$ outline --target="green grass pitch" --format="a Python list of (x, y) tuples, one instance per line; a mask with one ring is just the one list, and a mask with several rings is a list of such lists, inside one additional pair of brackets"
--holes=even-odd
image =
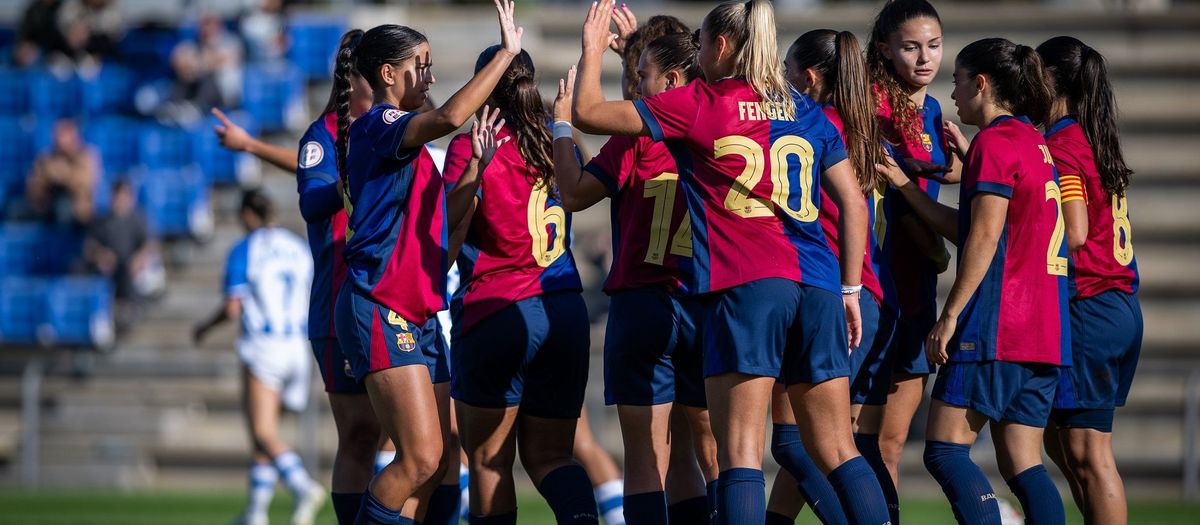
[[(244, 496), (241, 492), (142, 493), (42, 491), (34, 492), (0, 490), (0, 525), (221, 525), (231, 523), (244, 504)], [(1130, 523), (1145, 525), (1195, 524), (1200, 512), (1200, 504), (1184, 504), (1176, 502), (1133, 502), (1130, 506)], [(902, 504), (904, 522), (926, 525), (953, 525), (954, 521), (948, 506), (944, 501), (926, 500), (907, 500)], [(519, 522), (524, 525), (554, 525), (553, 516), (542, 500), (534, 494), (524, 494), (520, 501)], [(281, 490), (272, 503), (271, 523), (287, 524), (291, 498)], [(334, 524), (332, 508), (327, 504), (318, 519), (320, 525)], [(1068, 503), (1068, 524), (1082, 524), (1082, 520), (1072, 504)], [(806, 511), (797, 522), (805, 525), (819, 523)]]

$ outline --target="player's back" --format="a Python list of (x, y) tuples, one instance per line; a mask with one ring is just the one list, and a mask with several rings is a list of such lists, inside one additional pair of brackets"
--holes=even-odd
[(1067, 326), (1067, 257), (1057, 178), (1049, 151), (1040, 133), (1024, 118), (1001, 116), (981, 131), (974, 140), (965, 160), (959, 227), (959, 259), (972, 225), (972, 201), (983, 192), (1008, 197), (1008, 206), (1003, 231), (988, 271), (963, 315), (969, 321), (961, 327), (960, 349), (952, 354), (953, 359), (963, 361), (984, 359), (1069, 365), (1070, 361), (1069, 330)]
[(242, 339), (303, 339), (307, 337), (309, 290), (313, 270), (311, 257), (306, 243), (288, 230), (278, 227), (268, 226), (254, 230), (233, 248), (230, 255), (228, 286), (230, 293), (237, 296), (241, 303)]

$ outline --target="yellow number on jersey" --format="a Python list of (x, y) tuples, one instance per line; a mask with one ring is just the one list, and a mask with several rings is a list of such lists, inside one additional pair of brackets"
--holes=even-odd
[[(731, 154), (740, 155), (747, 163), (742, 173), (735, 179), (725, 200), (725, 208), (743, 218), (773, 216), (775, 206), (779, 206), (788, 215), (802, 222), (816, 221), (819, 214), (812, 197), (812, 178), (813, 150), (811, 144), (803, 138), (792, 136), (779, 137), (771, 146), (772, 174), (773, 189), (770, 201), (760, 197), (751, 197), (752, 191), (762, 180), (765, 170), (764, 162), (765, 156), (761, 145), (746, 136), (728, 136), (714, 141), (714, 155), (716, 159)], [(798, 157), (801, 169), (800, 173), (801, 191), (799, 208), (793, 210), (788, 203), (790, 194), (789, 159), (792, 155)]]
[[(548, 267), (565, 252), (564, 239), (566, 235), (565, 227), (566, 217), (565, 212), (561, 206), (546, 206), (549, 198), (549, 188), (540, 183), (533, 188), (527, 207), (527, 221), (528, 229), (532, 239), (532, 256), (540, 267)], [(555, 236), (551, 242), (549, 228), (553, 224)]]
[(1041, 144), (1043, 145), (1038, 145), (1039, 150), (1043, 153), (1043, 160), (1045, 164), (1053, 165), (1053, 158), (1051, 153), (1047, 145)]
[[(662, 266), (667, 250), (667, 240), (670, 235), (671, 222), (675, 205), (676, 191), (678, 184), (678, 174), (665, 172), (645, 182), (643, 198), (655, 199), (650, 232), (650, 237), (645, 262)], [(689, 258), (692, 254), (690, 219), (686, 214), (675, 236), (671, 238), (670, 254)]]
[(885, 192), (878, 187), (873, 190), (874, 196), (874, 222), (873, 229), (877, 242), (881, 247), (884, 243), (888, 225), (884, 205), (884, 198)]
[[(350, 217), (353, 213), (353, 207), (348, 185), (344, 182), (341, 196), (343, 201), (343, 205), (346, 212), (347, 217)], [(348, 223), (345, 229), (345, 240), (348, 241), (354, 236), (355, 233)]]
[(1068, 272), (1068, 265), (1066, 257), (1059, 256), (1063, 245), (1065, 234), (1064, 222), (1062, 213), (1060, 189), (1054, 180), (1045, 182), (1045, 199), (1054, 201), (1056, 216), (1056, 221), (1047, 251), (1046, 259), (1047, 271), (1050, 275), (1066, 276)]
[(1113, 255), (1115, 260), (1123, 266), (1128, 266), (1133, 260), (1134, 255), (1131, 237), (1132, 233), (1128, 213), (1126, 198), (1113, 195), (1111, 201), (1113, 224)]

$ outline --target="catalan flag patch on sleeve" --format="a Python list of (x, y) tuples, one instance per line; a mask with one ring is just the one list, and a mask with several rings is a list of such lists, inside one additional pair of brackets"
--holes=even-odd
[(1086, 196), (1080, 176), (1072, 174), (1067, 175), (1060, 175), (1061, 201), (1064, 203), (1072, 201), (1084, 201), (1086, 204)]

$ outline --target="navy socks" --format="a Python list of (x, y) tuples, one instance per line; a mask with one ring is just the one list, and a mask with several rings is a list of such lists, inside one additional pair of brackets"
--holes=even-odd
[(1044, 465), (1037, 465), (1027, 469), (1006, 481), (1012, 491), (1021, 503), (1025, 516), (1027, 525), (1063, 525), (1065, 521), (1065, 512), (1062, 500), (1057, 488), (1047, 473)]
[(624, 496), (624, 513), (625, 523), (629, 525), (661, 525), (668, 522), (668, 513), (665, 492), (661, 491), (651, 492)]
[(517, 508), (505, 514), (490, 516), (480, 516), (470, 515), (467, 520), (469, 525), (517, 525)]
[(969, 456), (970, 446), (938, 441), (926, 441), (923, 459), (927, 469), (942, 488), (950, 503), (955, 516), (959, 523), (967, 523), (981, 525), (1001, 525), (999, 510), (994, 491), (984, 474), (971, 460)]
[(718, 510), (716, 523), (720, 525), (763, 525), (766, 511), (765, 481), (761, 470), (748, 468), (733, 468), (720, 473), (717, 481), (718, 487)]
[(873, 470), (887, 503), (889, 514), (893, 525), (900, 525), (898, 493), (889, 471), (883, 461), (879, 444), (879, 434), (860, 434), (856, 433), (853, 438), (857, 449)]
[(338, 525), (354, 525), (358, 511), (363, 501), (364, 493), (331, 493), (331, 498), (336, 518)]
[(801, 493), (821, 522), (827, 525), (846, 525), (848, 521), (837, 494), (824, 473), (820, 471), (803, 446), (797, 425), (774, 424), (772, 433), (771, 450), (773, 458), (797, 480)]
[(884, 525), (890, 521), (886, 501), (876, 479), (875, 474), (865, 459), (859, 456), (845, 462), (830, 473), (828, 479), (839, 497), (849, 522), (858, 525)]
[[(668, 519), (667, 523), (670, 525), (707, 525), (710, 521), (710, 507), (708, 497), (696, 497), (689, 499), (680, 501), (668, 507)], [(627, 523), (629, 518), (629, 512), (627, 507), (626, 515)]]
[(369, 490), (363, 494), (359, 511), (354, 525), (414, 525), (414, 521), (410, 518), (403, 517), (397, 510), (390, 509), (376, 499)]
[(598, 509), (591, 483), (585, 470), (577, 464), (572, 464), (554, 470), (545, 476), (537, 488), (553, 511), (558, 525), (579, 524), (599, 524)]
[(430, 499), (429, 506), (422, 525), (458, 525), (460, 513), (461, 492), (457, 483), (453, 485), (439, 485), (434, 491)]

